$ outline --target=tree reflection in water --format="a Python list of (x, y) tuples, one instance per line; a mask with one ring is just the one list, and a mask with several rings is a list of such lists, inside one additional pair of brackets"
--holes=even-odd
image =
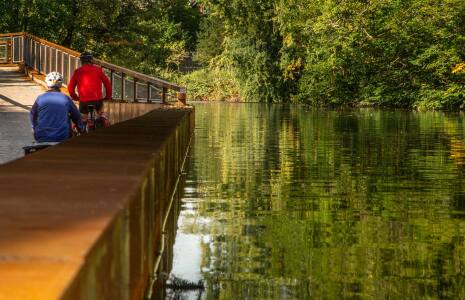
[[(463, 115), (432, 112), (385, 111), (368, 109), (349, 111), (306, 111), (297, 106), (254, 104), (228, 104), (216, 103), (196, 105), (196, 133), (194, 150), (182, 204), (179, 233), (197, 237), (197, 244), (191, 246), (190, 253), (201, 253), (198, 262), (192, 262), (188, 255), (175, 256), (174, 274), (184, 279), (196, 281), (181, 272), (188, 266), (198, 271), (206, 286), (202, 299), (298, 299), (321, 298), (465, 298), (465, 191), (463, 164), (465, 137)], [(189, 300), (196, 296), (184, 295)]]

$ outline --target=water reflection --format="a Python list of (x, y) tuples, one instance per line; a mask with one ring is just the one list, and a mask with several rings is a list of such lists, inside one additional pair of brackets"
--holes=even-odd
[[(365, 110), (346, 112), (306, 111), (299, 107), (257, 104), (201, 104), (196, 106), (196, 132), (194, 152), (187, 180), (175, 250), (173, 274), (192, 281), (204, 279), (207, 284), (203, 299), (268, 299), (349, 298), (465, 298), (465, 222), (465, 187), (463, 179), (465, 158), (464, 119), (462, 114), (427, 113)], [(177, 249), (186, 235), (191, 239), (187, 246)], [(196, 299), (196, 295), (185, 293), (184, 298)], [(201, 258), (191, 260), (192, 254)]]

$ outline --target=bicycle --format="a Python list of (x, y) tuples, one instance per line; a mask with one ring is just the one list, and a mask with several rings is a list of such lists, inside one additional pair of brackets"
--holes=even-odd
[(94, 131), (95, 129), (102, 128), (110, 126), (110, 123), (107, 118), (102, 115), (96, 116), (98, 114), (97, 110), (94, 105), (88, 105), (87, 108), (87, 120), (83, 121), (84, 127), (86, 132)]
[(87, 108), (88, 112), (86, 121), (83, 121), (85, 132), (89, 132), (95, 130), (95, 114), (96, 110), (95, 109), (95, 105), (88, 105)]
[(100, 115), (96, 118), (97, 111), (95, 105), (88, 105), (87, 108), (88, 111), (87, 116), (87, 120), (83, 121), (85, 129), (85, 133), (86, 132), (94, 131), (95, 129), (107, 127), (110, 125), (108, 120), (104, 117)]

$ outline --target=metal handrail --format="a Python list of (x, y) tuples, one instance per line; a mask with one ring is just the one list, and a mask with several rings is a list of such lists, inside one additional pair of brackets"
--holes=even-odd
[(21, 36), (25, 34), (24, 32), (18, 32), (14, 33), (9, 33), (1, 34), (0, 32), (0, 37), (6, 37), (17, 36)]
[[(10, 38), (12, 47), (11, 55), (13, 63), (22, 63), (26, 68), (30, 68), (41, 74), (45, 74), (53, 71), (57, 71), (64, 75), (65, 82), (68, 82), (72, 74), (81, 64), (79, 60), (80, 52), (59, 45), (25, 32), (0, 34), (0, 39)], [(156, 102), (167, 103), (172, 98), (185, 104), (186, 94), (186, 89), (178, 85), (122, 67), (107, 62), (99, 59), (94, 59), (93, 63), (101, 67), (109, 75), (112, 86), (114, 97), (112, 98), (132, 102)]]

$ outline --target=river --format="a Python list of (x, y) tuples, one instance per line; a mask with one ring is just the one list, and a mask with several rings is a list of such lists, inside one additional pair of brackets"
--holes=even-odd
[(186, 181), (174, 250), (173, 276), (194, 282), (204, 281), (205, 291), (167, 290), (168, 297), (180, 299), (261, 299), (366, 298), (370, 299), (465, 298), (465, 117), (458, 113), (394, 111), (366, 109), (351, 111), (317, 111), (295, 106), (256, 104), (215, 103), (196, 105), (196, 128), (192, 155)]

